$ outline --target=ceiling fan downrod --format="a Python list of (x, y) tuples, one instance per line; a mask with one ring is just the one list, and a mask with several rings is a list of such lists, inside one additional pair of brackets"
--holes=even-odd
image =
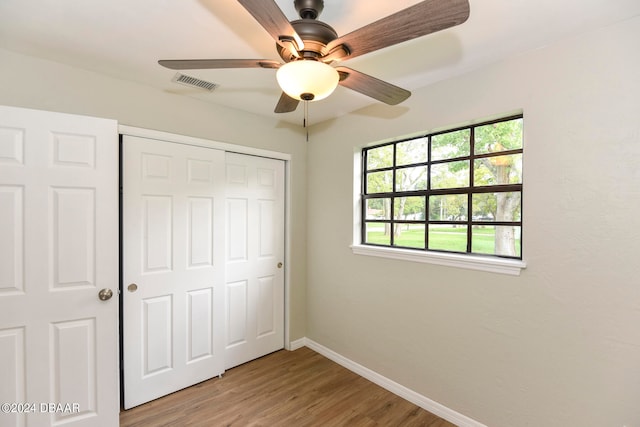
[(299, 15), (303, 19), (317, 19), (322, 12), (324, 8), (324, 0), (295, 0), (294, 3), (295, 8)]

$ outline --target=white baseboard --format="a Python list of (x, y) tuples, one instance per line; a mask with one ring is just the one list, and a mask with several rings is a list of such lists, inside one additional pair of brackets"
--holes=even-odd
[(308, 338), (302, 338), (290, 343), (290, 349), (293, 350), (306, 346), (320, 354), (393, 393), (418, 406), (460, 427), (488, 427), (483, 424), (453, 410), (418, 393), (351, 360)]
[(288, 350), (293, 351), (294, 351), (305, 346), (306, 344), (306, 338), (300, 338), (300, 339), (293, 341), (292, 340), (289, 344)]

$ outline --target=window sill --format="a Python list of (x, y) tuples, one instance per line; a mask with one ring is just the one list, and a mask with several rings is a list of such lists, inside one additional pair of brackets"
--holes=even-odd
[(354, 254), (417, 262), (469, 269), (518, 276), (522, 269), (526, 268), (526, 262), (519, 260), (507, 259), (469, 255), (432, 252), (413, 251), (408, 249), (392, 248), (363, 245), (352, 245), (351, 247)]

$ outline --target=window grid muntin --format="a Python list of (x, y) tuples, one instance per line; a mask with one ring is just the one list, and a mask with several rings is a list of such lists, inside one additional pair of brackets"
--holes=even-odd
[[(524, 115), (516, 115), (481, 123), (414, 137), (364, 148), (362, 152), (362, 170), (364, 171), (361, 192), (361, 201), (373, 198), (390, 198), (390, 220), (374, 220), (366, 219), (366, 212), (362, 208), (361, 217), (361, 243), (366, 245), (401, 248), (414, 250), (456, 253), (464, 253), (482, 256), (490, 256), (517, 259), (522, 259), (522, 199), (523, 183), (487, 185), (475, 187), (474, 171), (476, 159), (504, 156), (523, 153), (523, 143), (520, 149), (512, 149), (495, 152), (475, 154), (475, 129), (482, 126), (522, 119)], [(472, 252), (473, 238), (473, 227), (478, 225), (493, 226), (505, 226), (520, 227), (520, 235), (519, 256), (512, 256), (496, 254), (492, 255)], [(520, 192), (520, 221), (483, 221), (473, 220), (473, 195), (483, 193), (501, 193), (504, 192)], [(437, 195), (467, 194), (467, 211), (466, 220), (460, 221), (434, 221), (429, 219), (429, 197)], [(467, 251), (463, 252), (429, 249), (429, 225), (465, 225), (467, 229)], [(469, 160), (469, 187), (432, 189), (432, 165), (455, 162)], [(456, 132), (464, 129), (469, 129), (469, 155), (432, 161), (432, 136)], [(425, 165), (427, 169), (427, 190), (396, 191), (396, 170)], [(395, 207), (394, 203), (398, 197), (425, 196), (426, 211), (424, 220), (398, 220), (394, 218)], [(397, 167), (397, 145), (403, 142), (427, 137), (428, 142), (427, 153), (428, 162), (407, 163)], [(396, 224), (425, 224), (424, 248), (395, 246), (395, 228)], [(367, 156), (370, 150), (393, 144), (393, 166), (367, 170)], [(372, 193), (367, 193), (367, 177), (369, 173), (392, 170), (392, 192)], [(390, 230), (390, 245), (366, 242), (366, 223), (376, 223), (389, 224)]]

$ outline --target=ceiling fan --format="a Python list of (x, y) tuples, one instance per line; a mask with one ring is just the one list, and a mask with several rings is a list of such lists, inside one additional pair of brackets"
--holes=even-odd
[(317, 101), (330, 95), (338, 84), (390, 105), (401, 103), (412, 94), (407, 90), (344, 66), (333, 66), (335, 63), (461, 24), (467, 20), (469, 15), (469, 0), (425, 0), (340, 37), (332, 27), (317, 19), (324, 7), (324, 0), (293, 0), (301, 19), (289, 22), (274, 0), (237, 0), (275, 40), (277, 51), (284, 64), (279, 61), (266, 59), (209, 59), (159, 60), (159, 64), (167, 68), (177, 70), (196, 69), (251, 68), (277, 69), (277, 80), (283, 92), (275, 108), (276, 113), (293, 112), (301, 101)]

